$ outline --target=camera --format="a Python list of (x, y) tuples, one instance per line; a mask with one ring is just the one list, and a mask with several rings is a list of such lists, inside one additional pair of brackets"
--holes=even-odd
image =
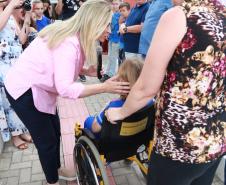
[(26, 11), (30, 11), (31, 9), (31, 0), (25, 0), (23, 4), (19, 7), (15, 8), (18, 9), (20, 9), (21, 8)]
[(29, 0), (25, 0), (23, 4), (22, 3), (22, 8), (26, 11), (30, 11), (31, 9), (31, 1)]

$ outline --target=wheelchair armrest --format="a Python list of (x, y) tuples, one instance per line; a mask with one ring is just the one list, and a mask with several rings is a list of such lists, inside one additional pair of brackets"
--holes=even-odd
[(89, 129), (83, 128), (83, 134), (85, 135), (92, 140), (95, 140), (97, 138), (95, 136)]

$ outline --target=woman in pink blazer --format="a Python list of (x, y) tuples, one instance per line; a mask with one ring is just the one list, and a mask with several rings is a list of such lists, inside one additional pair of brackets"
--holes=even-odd
[[(99, 41), (103, 42), (108, 36), (110, 31), (110, 25), (112, 14), (111, 5), (107, 2), (103, 0), (89, 0), (83, 5), (73, 17), (65, 21), (57, 22), (47, 27), (40, 32), (38, 36), (29, 46), (20, 57), (16, 65), (12, 67), (7, 76), (5, 82), (6, 92), (9, 100), (12, 106), (29, 131), (31, 135), (38, 152), (41, 164), (47, 180), (47, 184), (58, 184), (58, 177), (65, 177), (69, 180), (72, 175), (67, 170), (61, 168), (60, 161), (60, 126), (58, 117), (56, 113), (56, 99), (58, 95), (69, 98), (75, 99), (105, 92), (116, 93), (128, 93), (129, 88), (127, 82), (117, 82), (116, 77), (101, 84), (84, 85), (75, 81), (79, 74), (83, 74), (92, 76), (96, 76), (96, 70), (94, 66), (97, 58), (96, 53), (96, 42)], [(85, 60), (89, 68), (83, 68)]]

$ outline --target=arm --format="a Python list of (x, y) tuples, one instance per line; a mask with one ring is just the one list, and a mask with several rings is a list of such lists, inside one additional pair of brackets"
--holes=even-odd
[(12, 0), (14, 1), (10, 1), (10, 2), (3, 11), (3, 8), (5, 7), (1, 6), (0, 7), (0, 31), (4, 28), (7, 22), (15, 7), (21, 6), (23, 2), (23, 0)]
[(158, 92), (160, 88), (164, 78), (169, 61), (174, 53), (176, 48), (182, 39), (186, 31), (186, 19), (183, 11), (180, 7), (175, 7), (165, 13), (161, 18), (154, 35), (153, 40), (149, 49), (144, 65), (142, 72), (139, 78), (131, 90), (129, 94), (123, 107), (118, 109), (109, 109), (107, 114), (108, 118), (112, 123), (116, 120), (120, 120), (130, 115), (145, 106), (151, 98), (153, 98)]
[(116, 77), (110, 79), (104, 83), (100, 84), (84, 85), (81, 83), (75, 82), (75, 81), (74, 77), (78, 75), (80, 72), (77, 68), (81, 65), (79, 64), (80, 56), (79, 58), (80, 52), (79, 47), (74, 43), (70, 40), (66, 39), (62, 44), (53, 51), (53, 64), (54, 76), (55, 86), (57, 91), (60, 96), (75, 99), (79, 97), (84, 97), (96, 94), (105, 92), (116, 93), (128, 93), (129, 85), (127, 82), (118, 82), (116, 81)]
[(128, 94), (129, 90), (129, 83), (127, 82), (121, 82), (117, 81), (117, 76), (113, 77), (103, 83), (99, 84), (85, 85), (83, 90), (79, 96), (79, 98), (81, 98), (97, 94), (102, 93), (111, 93), (124, 94)]
[(23, 25), (20, 31), (18, 36), (21, 43), (21, 44), (25, 44), (27, 40), (28, 36), (28, 35), (30, 32), (30, 24), (31, 14), (30, 12), (26, 12)]
[(55, 8), (56, 14), (59, 15), (63, 12), (62, 11), (64, 5), (62, 1), (63, 0), (59, 0)]
[(127, 32), (130, 33), (140, 33), (142, 29), (143, 25), (143, 23), (142, 23), (139, 25), (128, 26), (127, 28)]
[[(128, 27), (124, 24), (126, 23), (122, 23), (120, 26), (119, 32), (122, 34), (129, 33), (140, 33), (142, 29), (143, 25), (143, 23), (142, 23), (139, 25), (128, 26)], [(125, 31), (125, 27), (127, 30), (128, 31)]]

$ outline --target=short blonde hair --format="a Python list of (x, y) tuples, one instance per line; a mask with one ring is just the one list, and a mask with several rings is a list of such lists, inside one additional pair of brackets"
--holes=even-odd
[(104, 0), (89, 0), (82, 4), (82, 5), (79, 9), (74, 16), (69, 19), (64, 21), (60, 21), (48, 26), (42, 30), (39, 34), (40, 37), (49, 39), (47, 40), (49, 49), (56, 47), (66, 38), (70, 36), (75, 36), (73, 35), (78, 34), (80, 42), (87, 60), (89, 63), (93, 63), (97, 61), (96, 46), (96, 42), (101, 35), (105, 30), (110, 23), (112, 16), (112, 12), (110, 3)]
[[(130, 84), (130, 88), (135, 84), (141, 73), (143, 66), (143, 61), (141, 61), (137, 59), (133, 58), (135, 59), (126, 59), (120, 66), (118, 72), (119, 79), (123, 81), (131, 83)], [(127, 96), (121, 95), (121, 98), (126, 99)]]

